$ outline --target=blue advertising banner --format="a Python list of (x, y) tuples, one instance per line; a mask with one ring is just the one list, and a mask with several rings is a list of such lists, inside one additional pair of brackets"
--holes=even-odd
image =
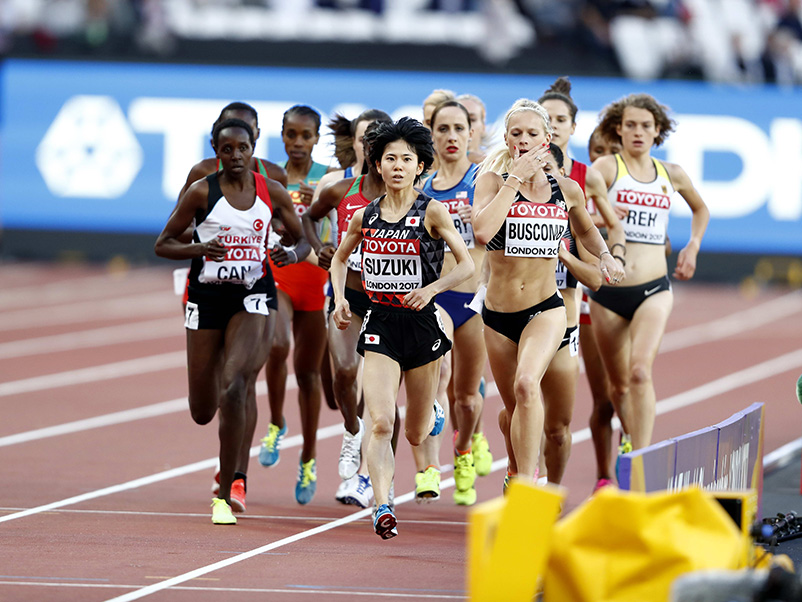
[[(363, 108), (382, 108), (394, 117), (421, 115), (420, 103), (435, 87), (479, 95), (487, 104), (487, 119), (499, 136), (505, 110), (519, 97), (537, 98), (554, 81), (552, 77), (531, 76), (129, 64), (10, 60), (1, 66), (0, 142), (3, 158), (0, 186), (0, 219), (7, 229), (43, 229), (159, 233), (193, 164), (210, 153), (210, 127), (224, 105), (233, 100), (249, 101), (259, 112), (261, 134), (256, 155), (280, 162), (286, 157), (280, 137), (282, 114), (294, 103), (310, 104), (322, 113), (324, 123), (337, 111), (354, 118)], [(578, 160), (587, 160), (586, 144), (600, 110), (611, 101), (633, 92), (648, 92), (670, 107), (679, 127), (655, 156), (682, 165), (711, 209), (712, 218), (702, 251), (802, 254), (802, 114), (802, 91), (789, 92), (770, 87), (730, 87), (694, 82), (637, 83), (624, 80), (572, 77), (574, 98), (581, 109), (571, 151)], [(673, 198), (669, 233), (676, 250), (688, 240), (690, 227), (689, 212), (682, 198)], [(316, 148), (315, 160), (331, 163), (331, 138), (325, 135)]]

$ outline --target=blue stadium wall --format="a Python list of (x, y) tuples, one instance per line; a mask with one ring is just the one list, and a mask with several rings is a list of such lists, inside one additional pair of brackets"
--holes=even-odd
[[(71, 249), (93, 260), (123, 253), (138, 261), (152, 258), (151, 243), (162, 227), (192, 164), (211, 153), (209, 142), (210, 127), (223, 105), (235, 99), (250, 102), (259, 110), (261, 133), (256, 154), (277, 161), (285, 159), (280, 133), (282, 112), (295, 103), (311, 104), (327, 117), (338, 111), (352, 117), (364, 108), (379, 107), (395, 116), (420, 116), (420, 102), (435, 87), (476, 94), (486, 102), (489, 122), (500, 128), (505, 109), (518, 97), (536, 98), (553, 82), (553, 76), (371, 71), (320, 69), (9, 60), (0, 65), (0, 143), (3, 156), (0, 179), (0, 221), (3, 227), (3, 257), (49, 258)], [(587, 160), (586, 141), (600, 110), (606, 103), (632, 92), (648, 92), (670, 107), (679, 127), (655, 156), (683, 165), (711, 209), (712, 219), (702, 249), (707, 255), (732, 258), (765, 256), (802, 256), (802, 91), (771, 87), (730, 87), (699, 82), (671, 81), (642, 83), (619, 79), (572, 77), (574, 97), (581, 110), (572, 155), (580, 160)], [(675, 250), (688, 241), (690, 214), (682, 199), (674, 199), (669, 231)], [(328, 163), (330, 148), (324, 136), (315, 158)]]

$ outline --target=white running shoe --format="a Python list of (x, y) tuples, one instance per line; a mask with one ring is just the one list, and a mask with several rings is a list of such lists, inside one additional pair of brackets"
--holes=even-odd
[(341, 481), (336, 493), (335, 496), (336, 501), (345, 504), (349, 503), (347, 500), (357, 489), (359, 482), (359, 475), (356, 475), (349, 479)]
[(357, 475), (354, 479), (356, 480), (357, 484), (356, 488), (350, 492), (344, 503), (357, 506), (361, 508), (367, 508), (372, 504), (373, 496), (373, 489), (368, 475)]
[(359, 469), (361, 462), (361, 446), (365, 428), (363, 420), (358, 417), (359, 429), (357, 435), (352, 435), (346, 430), (343, 436), (343, 440), (338, 465), (338, 470), (340, 478), (344, 480), (348, 480), (356, 475)]

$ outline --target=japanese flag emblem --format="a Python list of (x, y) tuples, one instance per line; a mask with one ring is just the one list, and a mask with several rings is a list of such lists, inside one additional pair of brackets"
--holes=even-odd
[(380, 343), (380, 339), (379, 335), (371, 334), (366, 334), (365, 337), (365, 344), (373, 344), (377, 345)]
[(420, 217), (418, 216), (410, 216), (406, 218), (405, 225), (409, 227), (415, 227), (419, 226), (420, 222)]

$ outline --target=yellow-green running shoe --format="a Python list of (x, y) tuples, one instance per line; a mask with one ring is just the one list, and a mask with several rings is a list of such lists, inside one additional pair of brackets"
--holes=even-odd
[(427, 502), (432, 502), (438, 500), (440, 496), (440, 472), (437, 468), (430, 466), (423, 472), (419, 472), (415, 474), (416, 490), (416, 503)]
[(473, 505), (476, 501), (477, 496), (475, 488), (476, 472), (474, 465), (473, 455), (470, 453), (455, 456), (454, 465), (454, 470), (455, 490), (453, 495), (455, 503), (459, 505)]
[(220, 525), (233, 525), (237, 523), (237, 519), (233, 514), (232, 510), (228, 503), (223, 499), (213, 497), (211, 506), (212, 508), (212, 523)]
[(490, 474), (492, 467), (493, 457), (489, 448), (489, 444), (487, 439), (481, 431), (472, 435), (472, 450), (475, 469), (478, 476), (486, 476)]

